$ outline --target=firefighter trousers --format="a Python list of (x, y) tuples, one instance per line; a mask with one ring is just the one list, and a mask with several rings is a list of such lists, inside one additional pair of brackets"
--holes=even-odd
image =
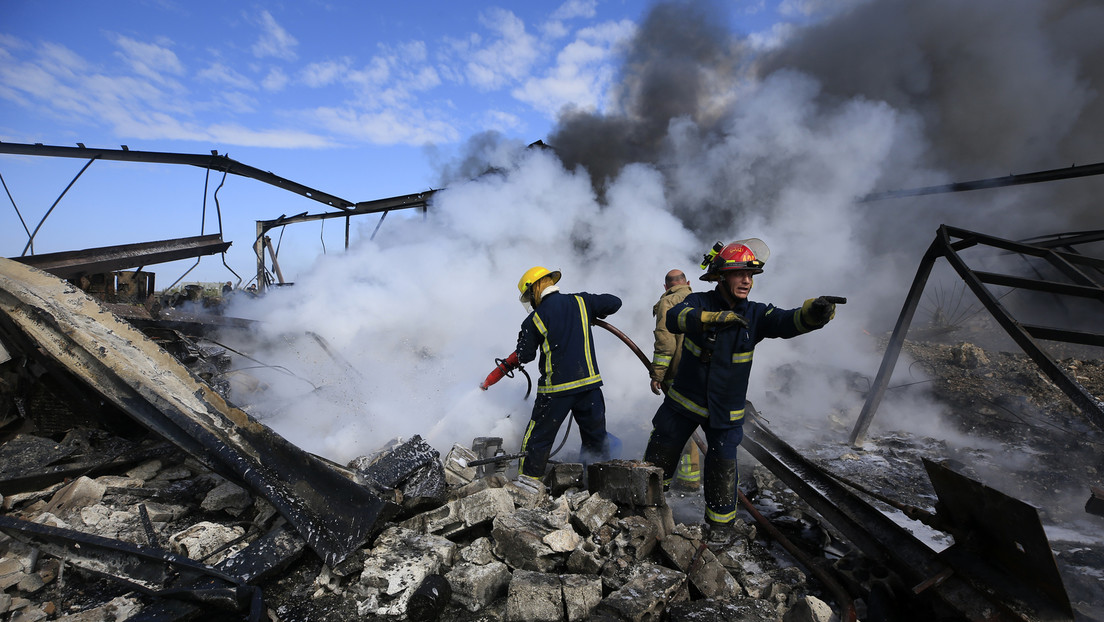
[(605, 408), (603, 395), (600, 387), (583, 392), (561, 396), (546, 394), (538, 394), (530, 421), (523, 438), (521, 450), (527, 453), (519, 465), (519, 472), (523, 475), (538, 479), (543, 478), (553, 443), (561, 425), (570, 412), (577, 424), (582, 443), (581, 460), (584, 464), (609, 459), (609, 444), (605, 422)]
[(736, 509), (738, 473), (736, 467), (737, 449), (743, 437), (742, 425), (717, 429), (708, 425), (708, 421), (696, 415), (675, 409), (665, 401), (660, 407), (653, 419), (653, 428), (645, 454), (644, 459), (663, 469), (665, 484), (674, 478), (680, 455), (684, 446), (696, 429), (701, 426), (704, 432), (708, 446), (704, 461), (703, 487), (706, 504), (706, 517), (713, 522), (727, 523), (735, 519)]

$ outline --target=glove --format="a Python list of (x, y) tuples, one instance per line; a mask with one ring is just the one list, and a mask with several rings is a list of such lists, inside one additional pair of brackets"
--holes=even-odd
[(746, 328), (748, 325), (746, 320), (735, 312), (728, 310), (723, 311), (709, 312), (710, 311), (701, 312), (700, 316), (700, 320), (703, 325), (714, 327), (720, 329), (738, 325)]
[(802, 307), (802, 315), (807, 324), (818, 327), (825, 325), (834, 318), (835, 308), (835, 304), (831, 302), (824, 295), (814, 299), (809, 299), (805, 301)]

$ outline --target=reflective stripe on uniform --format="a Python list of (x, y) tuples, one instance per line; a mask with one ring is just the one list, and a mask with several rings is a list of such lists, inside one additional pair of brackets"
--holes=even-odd
[[(535, 425), (535, 421), (530, 420), (522, 440), (520, 451), (524, 453), (532, 431)], [(519, 461), (518, 468), (519, 475), (523, 472), (525, 460), (524, 454)]]
[(676, 474), (679, 481), (692, 482), (700, 481), (700, 470), (694, 466), (688, 454), (683, 454), (680, 459)]
[(677, 324), (681, 332), (685, 333), (687, 329), (687, 317), (692, 309), (691, 307), (686, 307), (680, 311), (677, 317)]
[(592, 355), (591, 332), (589, 328), (589, 319), (585, 303), (581, 296), (576, 295), (575, 297), (579, 310), (581, 323), (582, 333), (584, 337), (584, 354), (587, 365), (587, 370), (591, 377), (597, 377), (595, 364)]
[(802, 320), (802, 312), (799, 308), (794, 314), (794, 323), (797, 330), (801, 333), (806, 333), (811, 331), (813, 329), (811, 327), (807, 327)]
[(552, 356), (546, 327), (540, 319), (538, 314), (534, 313), (534, 322), (544, 339), (541, 346), (544, 354), (545, 365), (543, 376), (549, 384), (538, 385), (538, 394), (555, 393), (587, 386), (601, 382), (601, 376), (597, 372), (592, 353), (592, 347), (590, 339), (589, 320), (584, 300), (576, 294), (575, 298), (579, 308), (584, 338), (583, 350), (589, 376), (569, 382), (557, 384), (550, 384), (552, 380)]
[(748, 352), (738, 352), (732, 354), (732, 363), (734, 364), (751, 363), (753, 358), (753, 350)]
[(538, 394), (553, 393), (585, 386), (597, 383), (601, 381), (601, 376), (597, 374), (592, 376), (571, 382), (552, 385), (538, 386)]
[(708, 410), (705, 408), (697, 404), (672, 388), (669, 390), (667, 395), (674, 401), (687, 410), (694, 414), (708, 418)]
[(735, 410), (729, 412), (730, 421), (738, 421), (743, 419), (745, 413), (745, 409), (741, 409)]
[[(547, 329), (537, 312), (533, 312), (533, 318), (534, 324), (539, 332), (543, 337), (541, 345), (544, 361), (544, 368), (542, 371), (542, 376), (547, 382), (551, 383), (552, 367), (551, 348), (548, 338)], [(538, 393), (542, 390), (542, 386), (538, 386)]]
[(701, 354), (701, 348), (691, 340), (687, 336), (684, 340), (684, 346), (686, 350), (696, 357), (700, 358)]
[(730, 523), (736, 518), (736, 510), (724, 514), (718, 513), (706, 508), (705, 516), (709, 520), (716, 523), (721, 523), (725, 524)]
[(652, 364), (656, 366), (669, 367), (673, 356), (661, 354), (656, 351), (653, 356)]

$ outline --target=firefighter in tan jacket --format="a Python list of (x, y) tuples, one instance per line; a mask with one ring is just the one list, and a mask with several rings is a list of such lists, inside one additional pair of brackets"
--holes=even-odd
[[(651, 368), (651, 391), (657, 395), (665, 394), (674, 379), (678, 366), (682, 348), (683, 335), (670, 333), (666, 328), (665, 321), (667, 311), (681, 302), (692, 291), (684, 273), (677, 269), (672, 269), (665, 277), (665, 292), (653, 307), (653, 315), (656, 319), (655, 338)], [(691, 441), (682, 455), (676, 474), (676, 486), (689, 490), (698, 490), (700, 483), (700, 454), (695, 444)]]

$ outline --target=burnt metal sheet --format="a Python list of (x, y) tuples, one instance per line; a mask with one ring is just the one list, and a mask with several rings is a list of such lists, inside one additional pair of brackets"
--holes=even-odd
[(106, 311), (99, 303), (70, 284), (44, 272), (7, 259), (0, 259), (0, 311), (42, 350), (119, 409), (223, 475), (238, 482), (269, 500), (328, 564), (336, 563), (361, 546), (397, 508), (310, 454), (297, 447), (219, 396), (211, 387), (191, 374), (182, 364), (131, 325)]
[[(1025, 325), (1011, 315), (1000, 299), (986, 287), (986, 283), (1046, 292), (1056, 296), (1067, 296), (1104, 302), (1104, 287), (1097, 275), (1104, 272), (1104, 258), (1087, 256), (1072, 252), (1058, 251), (1051, 247), (1007, 240), (984, 234), (941, 225), (920, 263), (890, 338), (881, 364), (849, 440), (852, 446), (859, 447), (878, 407), (883, 399), (908, 331), (935, 263), (941, 257), (947, 261), (995, 320), (1058, 388), (1099, 427), (1104, 428), (1104, 401), (1093, 395), (1072, 377), (1044, 350), (1037, 340), (1044, 339), (1094, 346), (1104, 345), (1104, 335), (1057, 326)], [(1001, 275), (973, 270), (959, 253), (972, 246), (986, 246), (1025, 256), (1040, 258), (1072, 282), (1066, 283)], [(1085, 236), (1084, 241), (1096, 241), (1096, 236)], [(1071, 245), (1070, 237), (1065, 239), (1065, 246)]]
[(7, 442), (0, 449), (0, 495), (9, 495), (43, 489), (57, 483), (82, 476), (96, 477), (100, 475), (119, 473), (152, 458), (165, 456), (172, 448), (166, 442), (138, 447), (123, 443), (118, 447), (90, 452), (83, 452), (73, 460), (68, 459), (77, 451), (72, 445), (61, 444), (39, 437), (21, 435)]
[(939, 500), (936, 513), (954, 537), (956, 543), (941, 553), (941, 557), (953, 566), (972, 576), (983, 576), (985, 585), (999, 585), (1002, 589), (998, 597), (1023, 601), (1025, 607), (1039, 612), (1042, 619), (1069, 619), (1073, 617), (1073, 610), (1036, 508), (1026, 503), (962, 475), (939, 463), (924, 458), (924, 464)]
[[(983, 620), (1020, 620), (1027, 622), (1043, 619), (1073, 619), (1069, 617), (1039, 617), (1039, 611), (1021, 606), (1014, 596), (997, 594), (1000, 587), (980, 584), (957, 569), (966, 566), (961, 561), (954, 567), (902, 526), (857, 495), (819, 467), (804, 457), (765, 427), (749, 402), (746, 408), (751, 415), (745, 424), (745, 435), (741, 446), (793, 490), (821, 516), (867, 556), (892, 571), (920, 597), (947, 610), (943, 613), (954, 619)], [(988, 567), (988, 561), (970, 557), (977, 567)], [(974, 577), (986, 574), (978, 572)]]
[(156, 547), (133, 544), (65, 528), (55, 527), (0, 514), (0, 530), (13, 537), (31, 544), (48, 554), (87, 571), (123, 582), (144, 593), (155, 595), (174, 588), (178, 581), (186, 584), (196, 582), (201, 578), (217, 580), (220, 588), (229, 588), (227, 605), (232, 609), (238, 608), (233, 588), (245, 587), (243, 581), (207, 565)]
[[(216, 569), (249, 584), (256, 584), (282, 571), (301, 556), (306, 544), (285, 525), (281, 525), (271, 530), (234, 556), (227, 558), (215, 565)], [(202, 606), (194, 603), (165, 599), (143, 608), (128, 620), (132, 622), (172, 622), (195, 619), (205, 610)], [(215, 581), (210, 579), (192, 584), (195, 588), (208, 587)]]
[(208, 235), (157, 241), (42, 254), (13, 258), (15, 261), (38, 268), (62, 278), (74, 278), (82, 275), (116, 271), (225, 252), (230, 246), (231, 242), (223, 242), (220, 234)]

